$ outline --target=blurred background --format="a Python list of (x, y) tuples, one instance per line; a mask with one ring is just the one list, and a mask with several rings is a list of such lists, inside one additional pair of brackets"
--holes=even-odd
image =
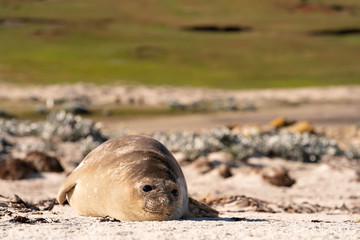
[(104, 0), (0, 0), (0, 81), (5, 82), (23, 84), (86, 83), (105, 84), (190, 86), (231, 89), (293, 87), (360, 84), (360, 73), (360, 6), (358, 0), (269, 0), (265, 1), (237, 0), (222, 1), (184, 0), (180, 1), (154, 0), (124, 1)]
[[(235, 90), (338, 86), (360, 84), (360, 3), (356, 0), (283, 0), (253, 1), (249, 0), (229, 1), (214, 0), (208, 1), (199, 0), (193, 1), (144, 0), (134, 1), (96, 0), (0, 0), (0, 80), (2, 91), (0, 106), (3, 116), (16, 116), (27, 119), (43, 119), (50, 109), (54, 110), (65, 109), (75, 113), (86, 114), (97, 120), (114, 115), (129, 116), (159, 115), (189, 112), (205, 112), (223, 110), (253, 110), (270, 101), (298, 103), (313, 100), (309, 93), (297, 94), (280, 92), (257, 92), (250, 96), (240, 93), (215, 91), (210, 89)], [(50, 88), (54, 84), (79, 84), (63, 90)], [(21, 91), (21, 87), (48, 85), (46, 90), (42, 89)], [(329, 94), (337, 96), (334, 92), (323, 92), (322, 94), (314, 93), (315, 97), (327, 100)], [(83, 86), (113, 86), (109, 88), (97, 88), (79, 89)], [(188, 91), (177, 92), (172, 87), (187, 87)], [(167, 86), (167, 90), (152, 89), (151, 86)], [(272, 115), (259, 122), (263, 123), (276, 116)], [(253, 102), (263, 97), (262, 103)], [(134, 86), (147, 86), (140, 90)]]

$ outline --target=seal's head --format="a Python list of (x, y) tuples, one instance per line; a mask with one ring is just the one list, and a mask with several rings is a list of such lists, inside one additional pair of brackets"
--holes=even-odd
[(140, 219), (143, 220), (160, 220), (177, 219), (181, 217), (187, 208), (188, 202), (186, 183), (181, 170), (176, 162), (176, 160), (172, 161), (167, 154), (164, 155), (157, 152), (148, 151), (145, 155), (143, 151), (133, 151), (130, 156), (126, 156), (132, 164), (126, 181), (131, 184), (126, 184), (126, 190), (131, 197), (131, 202), (129, 205), (137, 208), (137, 211), (130, 210), (128, 216), (133, 215), (134, 220)]
[(182, 215), (181, 210), (182, 209), (180, 200), (182, 196), (178, 196), (180, 191), (178, 186), (174, 182), (166, 180), (153, 180), (151, 181), (147, 181), (138, 185), (137, 197), (140, 201), (142, 207), (141, 207), (144, 212), (142, 215), (142, 219), (145, 215), (148, 220), (160, 220), (175, 219)]

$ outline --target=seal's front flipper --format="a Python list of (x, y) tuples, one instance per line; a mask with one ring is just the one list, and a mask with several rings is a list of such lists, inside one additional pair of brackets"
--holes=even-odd
[(189, 210), (187, 214), (185, 214), (184, 218), (190, 218), (209, 217), (218, 217), (219, 212), (216, 210), (194, 199), (190, 197), (189, 198)]
[[(65, 202), (67, 194), (75, 187), (77, 183), (76, 182), (76, 178), (75, 180), (76, 175), (74, 174), (71, 174), (65, 181), (60, 188), (58, 192), (57, 200), (61, 205)], [(74, 176), (75, 175), (75, 178)]]

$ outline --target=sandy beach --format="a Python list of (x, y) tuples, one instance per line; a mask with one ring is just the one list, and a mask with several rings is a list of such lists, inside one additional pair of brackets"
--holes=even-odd
[[(360, 169), (359, 159), (349, 159), (339, 156), (329, 157), (318, 163), (306, 163), (286, 160), (278, 157), (251, 157), (245, 162), (235, 162), (235, 166), (231, 168), (232, 177), (223, 178), (218, 167), (203, 172), (196, 163), (184, 164), (180, 162), (187, 182), (189, 195), (208, 204), (220, 212), (219, 218), (185, 219), (160, 222), (129, 222), (110, 219), (78, 216), (69, 205), (60, 206), (54, 200), (61, 184), (72, 169), (68, 163), (70, 154), (59, 157), (62, 164), (67, 163), (64, 173), (43, 172), (34, 174), (20, 180), (0, 180), (0, 239), (156, 239), (160, 240), (169, 239), (360, 239)], [(329, 95), (322, 89), (309, 89), (291, 90), (293, 94), (283, 94), (299, 101), (295, 107), (289, 104), (277, 106), (275, 112), (273, 106), (259, 105), (257, 112), (232, 112), (188, 115), (179, 117), (169, 116), (146, 119), (125, 119), (120, 122), (103, 122), (105, 132), (109, 132), (125, 127), (131, 132), (149, 134), (156, 130), (171, 131), (178, 129), (190, 131), (236, 123), (240, 126), (255, 125), (263, 126), (275, 117), (282, 116), (296, 120), (310, 120), (316, 132), (335, 138), (345, 146), (350, 141), (360, 140), (356, 124), (360, 119), (360, 94), (355, 94), (360, 88), (331, 88)], [(264, 178), (265, 169), (283, 169), (295, 183), (289, 187), (273, 185)], [(34, 97), (40, 88), (33, 87), (22, 94), (10, 94), (0, 87), (0, 97), (9, 101), (27, 98), (30, 91)], [(239, 102), (243, 95), (248, 99), (252, 96), (266, 95), (267, 90), (232, 93)], [(221, 157), (225, 153), (216, 153), (219, 155), (207, 156), (209, 160), (224, 161)], [(281, 96), (284, 90), (274, 90), (269, 96)], [(211, 90), (206, 97), (217, 92)], [(284, 97), (283, 101), (291, 101)], [(328, 128), (332, 129), (329, 134)]]

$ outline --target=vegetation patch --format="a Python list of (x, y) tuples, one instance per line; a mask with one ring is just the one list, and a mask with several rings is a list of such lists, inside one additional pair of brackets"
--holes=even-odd
[[(21, 84), (49, 84), (89, 82), (101, 85), (119, 84), (136, 85), (163, 85), (205, 87), (229, 89), (297, 87), (359, 84), (360, 72), (358, 65), (360, 47), (360, 40), (357, 34), (360, 17), (357, 10), (360, 6), (358, 0), (341, 1), (337, 0), (321, 4), (317, 1), (269, 1), (263, 2), (247, 0), (238, 1), (228, 4), (223, 1), (215, 0), (210, 3), (206, 0), (173, 2), (159, 0), (141, 1), (90, 0), (56, 1), (20, 1), (0, 0), (0, 81)], [(312, 37), (308, 34), (319, 29), (345, 29), (339, 32), (319, 32), (329, 37), (325, 41), (321, 38)], [(338, 38), (336, 33), (346, 37)], [(347, 29), (351, 26), (355, 29)]]

